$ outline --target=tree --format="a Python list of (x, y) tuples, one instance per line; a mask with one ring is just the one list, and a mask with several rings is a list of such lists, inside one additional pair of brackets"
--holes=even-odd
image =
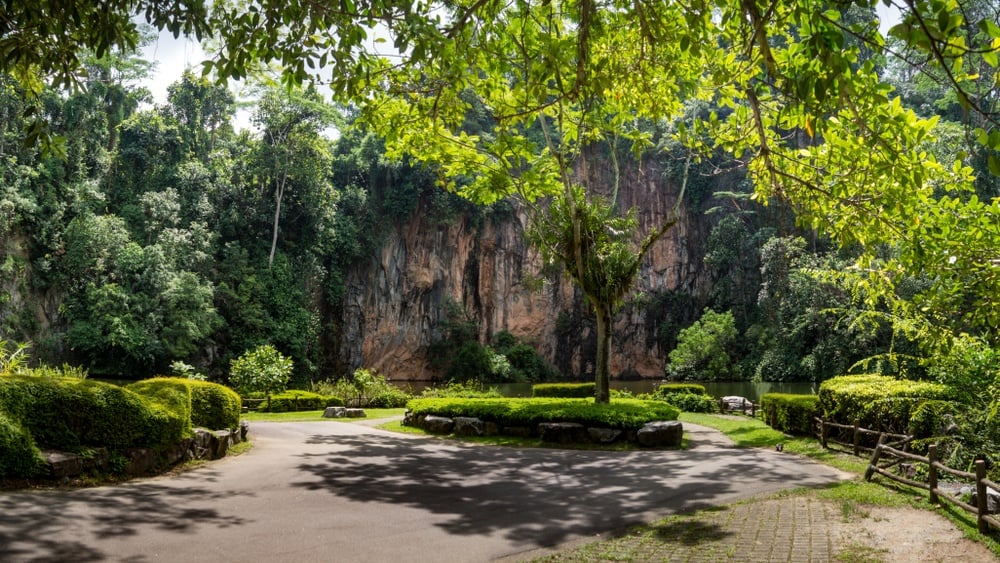
[(270, 394), (283, 391), (286, 387), (291, 375), (293, 367), (292, 360), (284, 356), (271, 345), (263, 345), (245, 353), (231, 362), (230, 371), (230, 383), (238, 391), (245, 394), (255, 392)]
[(732, 312), (718, 313), (706, 308), (701, 318), (689, 327), (682, 330), (678, 336), (678, 345), (669, 355), (670, 361), (666, 370), (667, 374), (671, 379), (684, 380), (734, 380), (740, 378), (737, 367), (731, 353), (738, 334)]

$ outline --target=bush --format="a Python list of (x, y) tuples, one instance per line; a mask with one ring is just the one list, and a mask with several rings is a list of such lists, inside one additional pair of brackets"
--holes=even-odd
[(477, 384), (467, 383), (451, 382), (442, 387), (429, 387), (423, 390), (421, 394), (421, 398), (502, 398), (503, 396), (496, 387), (483, 388)]
[(187, 422), (184, 434), (189, 434), (192, 427), (206, 428), (211, 430), (234, 429), (239, 426), (239, 419), (242, 408), (241, 400), (238, 394), (223, 385), (193, 379), (160, 377), (145, 380), (129, 385), (127, 389), (149, 398), (182, 415)]
[(859, 424), (863, 427), (891, 433), (906, 433), (910, 428), (912, 415), (926, 400), (951, 401), (953, 391), (947, 386), (936, 383), (902, 380), (880, 375), (853, 375), (836, 377), (823, 382), (819, 390), (819, 401), (825, 417), (842, 424)]
[(230, 381), (233, 387), (241, 393), (262, 392), (269, 394), (283, 391), (286, 387), (291, 376), (293, 368), (292, 360), (284, 356), (271, 345), (264, 345), (245, 353), (231, 362), (230, 373)]
[(474, 417), (506, 426), (532, 426), (544, 422), (574, 422), (590, 426), (597, 426), (628, 430), (637, 430), (650, 421), (676, 420), (680, 411), (675, 407), (659, 401), (646, 401), (634, 399), (622, 399), (609, 404), (598, 404), (585, 399), (533, 398), (528, 399), (520, 398), (492, 399), (421, 398), (411, 400), (406, 407), (416, 415), (435, 415), (451, 417)]
[(814, 435), (815, 431), (814, 419), (820, 414), (820, 404), (818, 395), (808, 395), (773, 393), (766, 393), (760, 397), (761, 410), (766, 423), (773, 428), (786, 433), (800, 435)]
[(0, 413), (0, 476), (23, 477), (31, 477), (40, 473), (44, 467), (40, 452), (36, 446), (30, 434), (19, 424)]
[(326, 381), (313, 384), (312, 390), (321, 394), (343, 398), (344, 403), (351, 407), (372, 408), (398, 408), (404, 406), (411, 397), (411, 395), (393, 385), (383, 376), (372, 370), (362, 368), (354, 371), (351, 378), (344, 378), (333, 381)]
[(290, 390), (271, 396), (269, 402), (264, 403), (263, 412), (291, 412), (317, 410), (330, 406), (344, 406), (344, 401), (337, 397), (324, 395), (308, 391), (298, 390)]
[(676, 348), (669, 353), (669, 362), (664, 370), (670, 379), (681, 380), (732, 380), (740, 378), (738, 366), (731, 358), (731, 352), (735, 345), (738, 335), (732, 312), (718, 313), (709, 309), (705, 309), (700, 319), (678, 333)]
[(680, 393), (702, 395), (707, 395), (706, 389), (703, 385), (688, 383), (673, 383), (669, 384), (664, 384), (659, 386), (655, 393), (657, 396), (663, 396)]
[(705, 394), (685, 393), (672, 393), (662, 396), (655, 396), (656, 400), (662, 400), (678, 408), (683, 412), (704, 413), (713, 413), (718, 412), (719, 408), (718, 404), (715, 399)]
[(586, 398), (595, 396), (595, 383), (591, 382), (587, 383), (569, 383), (537, 384), (532, 386), (532, 391), (533, 397), (544, 398), (542, 397), (561, 398)]
[(131, 391), (110, 384), (80, 379), (27, 377), (0, 377), (0, 411), (6, 414), (10, 420), (18, 422), (31, 436), (38, 447), (74, 451), (84, 447), (126, 448), (131, 447), (159, 447), (177, 443), (183, 437), (187, 421), (182, 414)]

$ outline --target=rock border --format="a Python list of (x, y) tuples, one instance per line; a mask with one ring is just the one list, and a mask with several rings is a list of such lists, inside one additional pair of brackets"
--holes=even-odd
[(560, 444), (573, 444), (577, 443), (606, 445), (624, 441), (644, 447), (658, 447), (669, 448), (681, 446), (683, 437), (683, 427), (680, 421), (654, 421), (646, 424), (638, 430), (624, 430), (619, 428), (589, 427), (582, 424), (570, 422), (544, 422), (531, 426), (506, 426), (472, 417), (451, 417), (429, 414), (415, 414), (407, 410), (401, 423), (405, 426), (420, 428), (429, 433), (441, 435), (470, 436), (489, 436), (500, 435), (527, 438), (538, 437), (543, 443)]

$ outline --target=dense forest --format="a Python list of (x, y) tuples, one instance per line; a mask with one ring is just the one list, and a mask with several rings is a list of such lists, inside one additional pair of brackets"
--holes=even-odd
[[(269, 342), (295, 361), (295, 384), (343, 376), (357, 366), (345, 366), (338, 355), (345, 279), (351, 269), (371, 256), (394, 225), (420, 210), (443, 223), (471, 217), (474, 222), (509, 213), (512, 202), (476, 205), (441, 188), (437, 174), (388, 153), (375, 133), (354, 127), (355, 109), (329, 105), (315, 90), (260, 86), (251, 101), (253, 129), (235, 132), (232, 125), (239, 103), (231, 90), (189, 72), (169, 88), (168, 103), (156, 107), (140, 84), (151, 63), (122, 53), (86, 58), (87, 80), (78, 91), (47, 89), (40, 98), (26, 95), (11, 77), (0, 78), (0, 241), (4, 249), (0, 275), (0, 341), (31, 343), (35, 360), (84, 366), (94, 376), (134, 379), (170, 371), (179, 361), (224, 382), (231, 359)], [(756, 379), (768, 381), (818, 381), (854, 370), (924, 375), (930, 350), (917, 346), (923, 329), (900, 323), (898, 306), (884, 299), (866, 300), (852, 272), (861, 251), (834, 243), (796, 221), (795, 208), (778, 198), (761, 205), (744, 173), (720, 154), (693, 165), (684, 203), (711, 231), (699, 260), (710, 274), (711, 288), (632, 292), (624, 303), (654, 325), (658, 347), (671, 351), (663, 375), (675, 379)], [(485, 341), (465, 303), (448, 303), (430, 353), (443, 378), (496, 381), (577, 378), (585, 374), (561, 373), (516, 335), (501, 331)], [(908, 73), (909, 65), (884, 66), (904, 104), (924, 117), (937, 116), (938, 142), (926, 148), (944, 161), (961, 153), (977, 172), (976, 195), (986, 202), (1000, 194), (983, 151), (967, 145), (963, 112), (952, 91)], [(652, 143), (641, 150), (615, 146), (596, 151), (591, 159), (658, 160), (675, 179), (681, 174), (668, 135), (679, 123), (646, 123)], [(894, 279), (896, 297), (905, 302), (931, 285), (927, 275)], [(42, 118), (53, 134), (55, 151), (32, 142), (33, 116)], [(484, 128), (483, 117), (469, 115), (468, 129)], [(705, 116), (722, 108), (698, 107), (690, 111)]]

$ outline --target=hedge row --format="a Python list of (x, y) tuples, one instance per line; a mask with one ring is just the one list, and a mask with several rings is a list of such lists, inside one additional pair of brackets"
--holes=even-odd
[[(929, 419), (934, 412), (943, 412), (943, 407), (929, 410), (921, 405), (929, 401), (950, 402), (953, 398), (953, 392), (949, 387), (936, 383), (896, 379), (880, 375), (853, 375), (836, 377), (822, 383), (819, 390), (819, 401), (825, 417), (842, 424), (858, 423), (863, 427), (891, 433), (912, 433), (918, 437), (930, 436), (941, 421)], [(914, 418), (917, 413), (921, 413), (919, 420)]]
[(331, 406), (345, 406), (344, 402), (340, 397), (329, 396), (302, 390), (288, 390), (278, 394), (272, 395), (269, 400), (262, 404), (261, 412), (291, 412), (316, 410)]
[(506, 426), (531, 426), (545, 422), (573, 422), (591, 426), (607, 427), (626, 430), (637, 430), (649, 421), (676, 420), (680, 411), (675, 407), (663, 402), (632, 399), (619, 399), (609, 404), (595, 404), (592, 400), (580, 399), (533, 398), (528, 399), (501, 398), (464, 399), (460, 398), (422, 398), (409, 401), (406, 406), (415, 415), (425, 414), (452, 417), (472, 417)]
[(808, 395), (773, 393), (768, 393), (760, 396), (760, 406), (765, 423), (775, 429), (789, 434), (806, 435), (813, 435), (815, 428), (813, 421), (820, 413), (819, 397), (815, 395)]
[(0, 476), (32, 477), (44, 469), (39, 449), (78, 451), (88, 448), (106, 447), (114, 450), (138, 447), (157, 449), (173, 445), (191, 434), (192, 424), (212, 429), (235, 428), (239, 425), (240, 401), (238, 395), (221, 385), (184, 379), (159, 378), (136, 383), (126, 388), (86, 379), (19, 376), (0, 377)]
[(532, 386), (532, 391), (533, 397), (544, 398), (591, 398), (595, 396), (596, 385), (593, 381), (588, 383), (564, 383), (536, 384)]
[(688, 393), (675, 393), (663, 395), (656, 394), (654, 397), (678, 408), (683, 412), (702, 413), (715, 413), (719, 411), (719, 406), (717, 401), (710, 396), (702, 394)]
[(656, 395), (663, 396), (673, 394), (684, 394), (707, 395), (706, 389), (703, 385), (690, 383), (672, 383), (668, 384), (664, 384), (659, 386), (655, 392)]
[(127, 389), (149, 398), (179, 413), (188, 421), (187, 430), (193, 427), (200, 427), (212, 430), (227, 429), (234, 429), (238, 427), (242, 406), (241, 400), (238, 394), (225, 386), (209, 382), (180, 378), (159, 377), (145, 380), (129, 385)]

